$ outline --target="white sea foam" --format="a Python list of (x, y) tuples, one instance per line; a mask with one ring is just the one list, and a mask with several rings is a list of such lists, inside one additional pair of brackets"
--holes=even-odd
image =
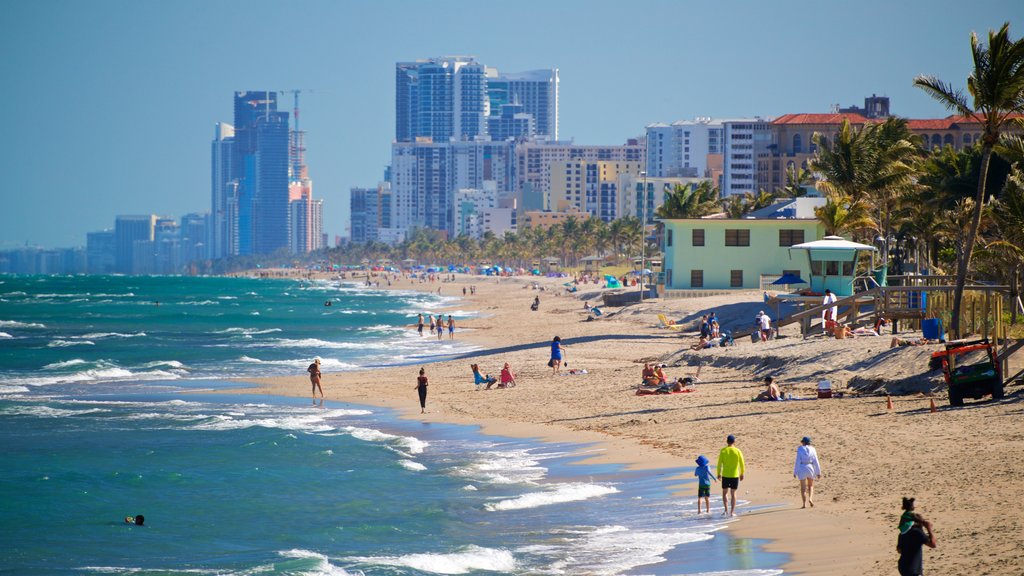
[(423, 471), (428, 468), (424, 465), (413, 460), (405, 459), (399, 460), (399, 464), (405, 468), (412, 471)]
[(159, 361), (154, 361), (141, 365), (142, 368), (154, 368), (159, 366), (163, 366), (168, 367), (174, 369), (184, 370), (186, 368), (184, 364), (178, 361), (174, 360), (157, 360)]
[(98, 408), (93, 408), (81, 410), (72, 410), (57, 408), (36, 404), (30, 404), (28, 405), (12, 405), (0, 410), (0, 414), (33, 416), (43, 418), (52, 418), (76, 416), (101, 412), (109, 412), (109, 410)]
[(48, 364), (42, 367), (45, 369), (57, 369), (64, 368), (86, 364), (89, 363), (85, 360), (81, 359), (73, 359), (71, 360), (65, 361)]
[[(311, 363), (311, 358), (304, 358), (288, 360), (263, 360), (244, 355), (239, 358), (240, 362), (256, 364), (261, 364), (292, 367), (304, 370)], [(330, 358), (321, 358), (321, 370), (347, 370), (359, 368), (360, 366)]]
[(238, 298), (234, 296), (218, 296), (218, 299), (221, 300), (237, 300)]
[(10, 385), (0, 385), (0, 395), (18, 394), (28, 392), (28, 388), (24, 386)]
[(48, 342), (47, 347), (67, 347), (81, 345), (95, 345), (95, 343), (89, 340), (76, 340), (72, 341), (57, 339), (52, 341)]
[(177, 303), (179, 305), (205, 306), (212, 305), (216, 305), (220, 304), (219, 302), (210, 300), (204, 300), (200, 301), (185, 301)]
[(219, 334), (240, 334), (249, 336), (254, 335), (265, 334), (277, 332), (281, 332), (282, 330), (278, 328), (261, 329), (253, 328), (232, 327), (213, 332)]
[(505, 511), (532, 508), (568, 502), (585, 500), (618, 492), (617, 487), (586, 483), (568, 483), (558, 485), (552, 490), (524, 494), (518, 497), (485, 504), (485, 509), (492, 511)]
[(354, 559), (360, 562), (377, 565), (405, 567), (438, 574), (465, 574), (473, 571), (510, 572), (516, 569), (517, 565), (513, 554), (507, 550), (480, 547), (471, 545), (449, 553), (426, 553), (379, 557), (358, 557)]
[(0, 320), (0, 327), (21, 328), (45, 328), (46, 326), (40, 323), (27, 323), (16, 321)]
[[(663, 555), (679, 545), (712, 539), (712, 533), (696, 530), (633, 530), (617, 525), (582, 530), (571, 540), (567, 557), (553, 562), (550, 567), (554, 573), (612, 575), (628, 572), (640, 566), (654, 564), (665, 560)], [(516, 550), (523, 553), (527, 550)]]
[(411, 454), (419, 454), (428, 446), (427, 442), (418, 439), (414, 437), (406, 437), (389, 434), (374, 429), (346, 426), (342, 430), (348, 433), (355, 438), (366, 441), (375, 442), (397, 443), (404, 448)]
[(546, 477), (547, 469), (539, 464), (538, 457), (525, 449), (487, 452), (471, 463), (454, 471), (455, 475), (494, 484), (506, 484), (535, 483)]
[(125, 338), (144, 337), (148, 335), (144, 332), (130, 333), (104, 332), (99, 333), (90, 333), (79, 336), (75, 336), (76, 339), (90, 340), (110, 338)]
[(0, 339), (7, 339), (12, 338), (14, 337), (10, 334), (5, 332), (0, 331)]
[[(299, 549), (292, 549), (294, 550), (280, 551), (278, 553), (281, 557), (297, 559), (309, 559), (317, 561), (317, 565), (311, 569), (305, 569), (300, 573), (306, 576), (364, 576), (361, 571), (349, 572), (342, 568), (331, 564), (327, 556), (316, 552)], [(272, 566), (265, 569), (254, 570), (246, 574), (266, 572), (274, 572), (276, 568)]]

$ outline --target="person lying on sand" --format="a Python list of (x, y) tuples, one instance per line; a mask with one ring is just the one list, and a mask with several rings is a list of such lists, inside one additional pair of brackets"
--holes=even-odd
[(898, 337), (893, 337), (891, 343), (890, 348), (894, 348), (898, 346), (918, 346), (936, 343), (939, 341), (925, 338), (909, 339), (902, 339)]

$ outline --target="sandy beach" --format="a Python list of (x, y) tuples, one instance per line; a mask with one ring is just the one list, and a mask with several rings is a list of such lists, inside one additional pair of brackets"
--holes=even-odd
[[(425, 366), (430, 381), (427, 414), (421, 416), (414, 386), (418, 365), (324, 374), (323, 385), (327, 399), (397, 408), (409, 418), (479, 425), (486, 433), (601, 444), (601, 459), (642, 468), (675, 467), (691, 470), (699, 453), (714, 461), (728, 434), (734, 434), (748, 464), (738, 495), (747, 502), (729, 528), (737, 536), (772, 540), (767, 549), (791, 554), (787, 574), (895, 574), (897, 522), (901, 496), (916, 496), (919, 512), (933, 522), (938, 548), (925, 551), (925, 571), (932, 574), (1024, 574), (1024, 511), (1018, 502), (1024, 468), (1024, 390), (1009, 386), (1005, 400), (968, 403), (963, 409), (949, 409), (941, 372), (928, 372), (928, 356), (937, 346), (889, 348), (891, 335), (841, 340), (819, 336), (802, 339), (794, 326), (782, 328), (780, 339), (754, 345), (747, 337), (732, 347), (690, 351), (700, 314), (714, 309), (726, 328), (746, 328), (763, 305), (759, 291), (696, 299), (652, 300), (622, 308), (605, 308), (603, 317), (589, 321), (583, 302), (598, 303), (599, 286), (581, 286), (577, 295), (563, 294), (563, 279), (497, 278), (457, 275), (454, 282), (426, 284), (399, 279), (391, 288), (437, 291), (462, 298), (462, 287), (477, 286), (456, 308), (480, 312), (477, 318), (457, 319), (456, 338), (480, 347), (478, 353)], [(822, 462), (823, 476), (816, 485), (814, 508), (802, 509), (798, 483), (792, 476), (794, 453), (802, 436), (811, 436)], [(699, 374), (694, 393), (637, 397), (635, 390), (644, 361), (664, 363), (669, 378)], [(478, 362), (482, 371), (496, 376), (507, 361), (517, 374), (517, 387), (476, 391), (469, 365)], [(309, 396), (307, 376), (258, 380), (259, 392), (290, 396)], [(794, 401), (752, 402), (767, 375), (774, 376)], [(563, 340), (568, 367), (556, 376), (547, 365), (550, 342), (556, 334)], [(814, 400), (817, 381), (827, 378), (841, 398)], [(679, 332), (659, 327), (658, 313), (683, 322), (687, 329)], [(721, 513), (720, 489), (712, 487), (712, 510)], [(1022, 352), (1011, 359), (1011, 371), (1020, 370)], [(885, 389), (894, 392), (892, 410), (886, 409)], [(531, 313), (529, 304), (539, 296), (540, 310)]]

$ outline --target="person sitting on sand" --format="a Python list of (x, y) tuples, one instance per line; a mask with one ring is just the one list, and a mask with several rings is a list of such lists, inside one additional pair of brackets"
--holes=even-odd
[(882, 328), (890, 325), (891, 321), (883, 317), (879, 317), (874, 324), (873, 329), (876, 335), (880, 335)]
[(471, 368), (473, 372), (476, 388), (478, 391), (481, 384), (487, 384), (485, 389), (489, 389), (498, 380), (490, 376), (489, 374), (485, 376), (481, 374), (478, 364), (471, 364)]
[(650, 364), (645, 362), (642, 372), (642, 384), (645, 385), (654, 386), (658, 384), (654, 369)]
[(774, 378), (770, 376), (766, 376), (764, 380), (767, 389), (763, 391), (754, 398), (754, 401), (776, 401), (783, 400), (779, 387), (774, 383)]
[(515, 373), (510, 369), (510, 364), (506, 362), (501, 370), (499, 388), (507, 388), (516, 386)]
[(894, 348), (900, 346), (918, 346), (935, 343), (938, 341), (925, 338), (909, 339), (902, 339), (898, 337), (893, 337), (891, 341), (890, 348)]
[(656, 385), (663, 385), (667, 383), (667, 378), (664, 372), (662, 365), (657, 365), (654, 369), (654, 375), (656, 379)]

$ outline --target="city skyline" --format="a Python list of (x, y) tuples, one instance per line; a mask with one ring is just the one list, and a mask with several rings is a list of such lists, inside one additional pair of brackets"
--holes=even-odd
[[(910, 84), (915, 74), (933, 74), (962, 89), (969, 67), (969, 32), (983, 34), (1009, 20), (1013, 36), (1021, 35), (1013, 22), (1024, 10), (1010, 2), (988, 2), (960, 15), (952, 3), (866, 4), (859, 11), (805, 3), (778, 8), (740, 1), (728, 15), (711, 3), (639, 2), (623, 13), (621, 4), (606, 2), (520, 3), (515, 14), (468, 2), (424, 3), (231, 2), (159, 4), (105, 1), (85, 3), (7, 1), (0, 69), (8, 80), (0, 100), (13, 118), (5, 124), (0, 170), (6, 175), (0, 219), (0, 249), (29, 244), (51, 247), (85, 245), (85, 233), (113, 227), (115, 215), (149, 213), (175, 217), (209, 210), (210, 136), (216, 123), (232, 117), (224, 95), (241, 90), (312, 90), (303, 94), (302, 127), (306, 132), (307, 160), (324, 204), (324, 228), (332, 237), (346, 234), (350, 187), (374, 188), (389, 163), (395, 124), (395, 63), (462, 53), (500, 71), (560, 70), (559, 136), (579, 144), (616, 145), (643, 134), (646, 124), (691, 120), (697, 116), (742, 117), (825, 112), (834, 104), (849, 106), (874, 93), (891, 97), (893, 114), (915, 118), (940, 118), (949, 113)], [(418, 28), (425, 20), (434, 22), (427, 36)]]

